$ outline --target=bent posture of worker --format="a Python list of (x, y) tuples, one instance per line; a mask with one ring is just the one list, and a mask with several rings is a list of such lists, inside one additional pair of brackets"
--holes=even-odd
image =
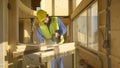
[[(37, 33), (37, 35), (40, 45), (43, 45), (44, 44), (44, 40), (50, 40), (55, 41), (59, 44), (62, 44), (64, 41), (64, 37), (63, 36), (66, 32), (66, 28), (60, 19), (61, 18), (56, 17), (52, 17), (48, 16), (47, 12), (43, 10), (39, 10), (37, 13), (37, 17), (39, 21), (39, 27)], [(58, 63), (58, 67), (60, 68), (64, 68), (62, 61), (63, 61), (63, 58), (57, 58), (56, 60), (52, 60), (51, 63), (51, 68), (55, 68), (55, 63)], [(49, 42), (51, 41), (47, 42), (45, 43), (51, 43)], [(52, 39), (55, 38), (57, 39)]]

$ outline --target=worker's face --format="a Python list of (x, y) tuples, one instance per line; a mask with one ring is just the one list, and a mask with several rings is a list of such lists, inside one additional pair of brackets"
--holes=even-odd
[(46, 24), (49, 22), (49, 17), (46, 17), (44, 21), (43, 19), (43, 23)]

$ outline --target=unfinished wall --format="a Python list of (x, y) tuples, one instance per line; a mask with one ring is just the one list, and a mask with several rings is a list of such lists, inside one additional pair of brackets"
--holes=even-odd
[[(108, 55), (110, 56), (111, 63), (110, 67), (111, 65), (111, 68), (119, 68), (120, 66), (119, 62), (120, 64), (120, 52), (119, 54), (120, 50), (120, 45), (119, 47), (120, 41), (119, 42), (120, 38), (120, 22), (119, 24), (120, 20), (120, 12), (119, 14), (120, 10), (118, 9), (120, 5), (120, 0), (111, 0), (110, 5), (108, 10), (110, 10), (110, 31), (109, 29), (110, 37), (110, 48), (111, 46), (110, 53), (112, 55)], [(106, 1), (108, 0), (98, 0), (99, 2), (98, 1), (99, 5), (99, 50), (104, 54), (106, 54), (106, 51), (104, 47), (103, 43), (105, 40), (107, 35), (106, 34), (106, 19), (107, 21), (106, 15), (107, 11), (106, 10), (107, 4), (106, 6), (107, 2)], [(107, 68), (108, 63), (104, 60), (106, 60), (108, 59), (104, 57), (106, 57), (105, 55), (101, 57), (105, 59), (102, 60), (105, 61), (104, 64), (104, 68)], [(103, 32), (103, 36), (102, 34)]]
[[(120, 52), (119, 54), (120, 50), (120, 9), (118, 9), (120, 6), (120, 0), (112, 0), (111, 3), (110, 12), (111, 10), (111, 21), (110, 19), (111, 25), (111, 49), (112, 47), (111, 51), (111, 55), (112, 57), (111, 56), (112, 64), (112, 68), (119, 68), (120, 66)], [(116, 59), (119, 61), (114, 60)]]

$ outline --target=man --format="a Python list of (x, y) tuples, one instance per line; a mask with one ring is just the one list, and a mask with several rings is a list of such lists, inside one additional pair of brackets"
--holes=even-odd
[[(37, 33), (37, 35), (40, 45), (44, 45), (44, 39), (46, 42), (47, 43), (50, 43), (50, 41), (48, 42), (48, 40), (50, 40), (55, 41), (59, 44), (62, 44), (64, 41), (64, 37), (63, 36), (66, 32), (66, 28), (60, 19), (61, 18), (56, 17), (52, 17), (48, 16), (47, 12), (43, 10), (39, 10), (37, 13), (37, 17), (39, 21), (39, 27)], [(64, 59), (61, 58), (56, 59), (57, 62), (56, 63), (58, 63), (58, 67), (60, 68), (64, 68), (62, 61)], [(51, 63), (51, 68), (55, 68), (54, 65), (55, 67), (55, 60), (52, 60)]]

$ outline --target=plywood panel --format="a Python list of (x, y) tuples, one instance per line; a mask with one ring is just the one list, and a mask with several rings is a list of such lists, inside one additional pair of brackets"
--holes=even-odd
[(119, 14), (120, 10), (120, 9), (118, 9), (120, 5), (120, 0), (113, 0), (112, 2), (111, 0), (111, 5), (110, 9), (111, 17), (110, 24), (111, 22), (111, 57), (110, 55), (111, 58), (112, 68), (120, 68), (120, 52), (119, 54), (120, 50), (120, 12)]
[(111, 60), (111, 61), (112, 66), (111, 64), (112, 68), (120, 68), (120, 58), (114, 57), (115, 56), (110, 56)]
[(110, 11), (111, 13), (111, 30), (120, 30), (120, 9), (118, 9), (120, 6), (120, 0), (112, 0), (111, 3)]
[(42, 0), (41, 3), (41, 9), (45, 10), (51, 17), (52, 13), (52, 0)]
[(120, 50), (120, 31), (111, 31), (111, 55), (112, 55), (116, 57), (120, 58), (120, 52), (119, 54)]
[[(58, 16), (68, 16), (69, 12), (68, 13), (69, 8), (68, 5), (69, 7), (68, 2), (70, 0), (55, 0), (55, 15)], [(62, 6), (61, 7), (61, 5), (62, 5)]]

